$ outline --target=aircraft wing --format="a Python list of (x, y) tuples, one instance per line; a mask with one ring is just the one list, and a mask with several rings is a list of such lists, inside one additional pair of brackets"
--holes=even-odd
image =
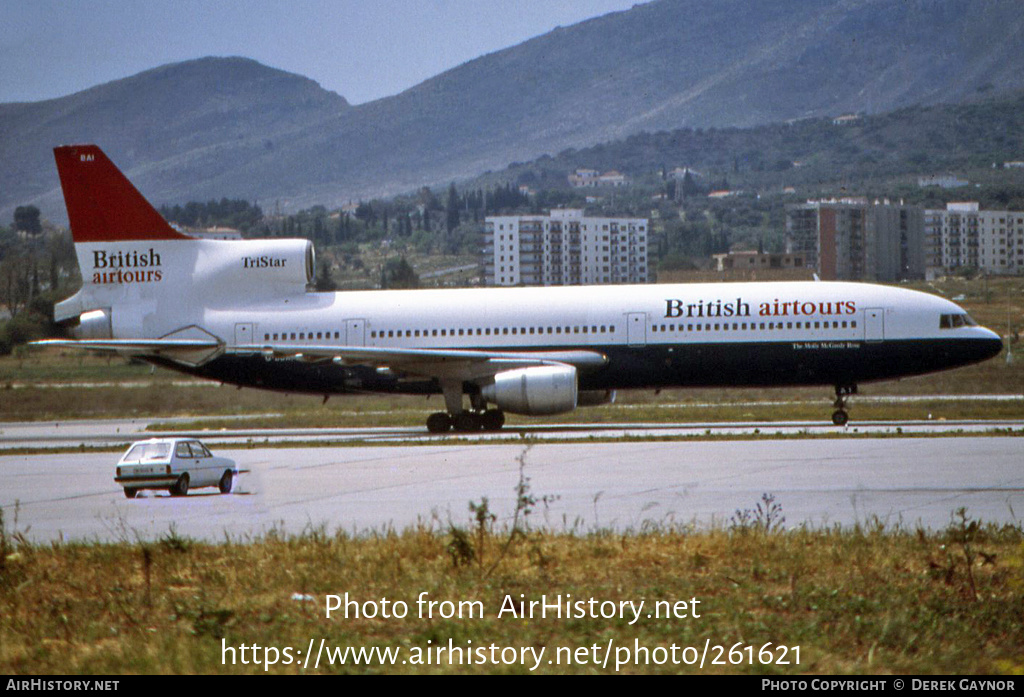
[(383, 348), (375, 347), (283, 344), (233, 346), (226, 349), (229, 354), (260, 354), (267, 360), (331, 361), (341, 365), (367, 365), (401, 374), (467, 380), (490, 376), (503, 371), (518, 368), (547, 365), (571, 365), (582, 371), (599, 368), (607, 364), (608, 358), (603, 354), (592, 350), (530, 351), (513, 352), (472, 349)]
[(53, 339), (31, 342), (36, 346), (80, 349), (117, 354), (130, 358), (162, 357), (191, 366), (199, 366), (223, 354), (246, 355), (259, 354), (267, 360), (329, 361), (342, 365), (366, 365), (400, 374), (462, 380), (468, 380), (491, 376), (502, 371), (527, 367), (558, 364), (571, 365), (582, 371), (597, 369), (608, 363), (605, 354), (590, 350), (538, 351), (510, 352), (464, 349), (386, 348), (373, 347), (290, 344), (262, 344), (227, 346), (211, 335), (193, 333), (186, 339), (178, 332), (167, 337), (156, 339), (89, 339), (73, 340)]

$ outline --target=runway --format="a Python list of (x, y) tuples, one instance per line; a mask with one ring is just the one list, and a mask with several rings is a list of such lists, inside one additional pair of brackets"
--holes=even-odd
[(73, 540), (133, 541), (156, 540), (171, 533), (209, 541), (254, 539), (270, 531), (296, 535), (308, 529), (362, 533), (423, 525), (444, 533), (450, 523), (470, 526), (469, 502), (486, 498), (501, 527), (513, 515), (521, 468), (535, 502), (529, 521), (530, 526), (581, 534), (597, 530), (638, 531), (654, 526), (728, 526), (739, 510), (754, 509), (765, 492), (774, 496), (787, 527), (884, 523), (888, 526), (945, 528), (958, 508), (965, 507), (973, 520), (1019, 525), (1024, 514), (1024, 438), (963, 436), (936, 438), (880, 438), (582, 442), (518, 444), (466, 444), (455, 440), (420, 446), (216, 449), (246, 469), (230, 496), (200, 489), (181, 499), (156, 491), (128, 501), (112, 480), (116, 453), (0, 455), (0, 501), (8, 533), (19, 531), (32, 541)]
[[(26, 449), (39, 450), (75, 447), (123, 447), (136, 440), (165, 436), (197, 437), (212, 445), (232, 446), (294, 443), (353, 444), (428, 444), (458, 442), (498, 442), (511, 440), (552, 441), (607, 440), (627, 438), (679, 438), (713, 436), (769, 437), (774, 436), (810, 436), (979, 434), (1001, 432), (1024, 432), (1024, 420), (985, 420), (853, 421), (845, 427), (837, 427), (824, 420), (775, 422), (597, 423), (557, 424), (535, 423), (523, 426), (508, 426), (496, 432), (429, 434), (424, 427), (301, 428), (282, 429), (246, 428), (247, 417), (237, 417), (237, 428), (208, 431), (172, 428), (175, 423), (195, 423), (195, 417), (186, 418), (86, 420), (55, 422), (0, 422), (0, 450)], [(160, 424), (160, 431), (149, 430), (155, 424)]]

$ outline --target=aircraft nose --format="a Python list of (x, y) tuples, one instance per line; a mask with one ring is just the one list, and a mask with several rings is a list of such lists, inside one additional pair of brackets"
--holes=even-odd
[(979, 360), (986, 360), (999, 354), (1003, 349), (1003, 344), (999, 335), (992, 331), (987, 329), (982, 329), (983, 335), (977, 339), (977, 347), (979, 355)]

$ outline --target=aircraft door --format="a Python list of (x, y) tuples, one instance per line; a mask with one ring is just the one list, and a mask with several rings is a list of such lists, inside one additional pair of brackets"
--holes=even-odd
[(864, 340), (870, 342), (878, 342), (884, 340), (884, 310), (880, 308), (869, 308), (864, 310)]
[(345, 322), (346, 333), (345, 338), (345, 345), (350, 346), (365, 346), (365, 319), (347, 319)]
[(234, 342), (236, 346), (247, 345), (251, 345), (254, 340), (254, 323), (235, 323), (235, 335)]
[(636, 313), (628, 313), (626, 318), (627, 322), (627, 345), (641, 347), (646, 345), (647, 325), (647, 314), (638, 312)]

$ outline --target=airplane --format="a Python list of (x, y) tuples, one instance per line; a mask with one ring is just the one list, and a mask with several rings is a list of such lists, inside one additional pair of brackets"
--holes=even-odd
[(833, 424), (848, 423), (847, 400), (860, 384), (945, 370), (990, 359), (1003, 349), (999, 335), (977, 324), (960, 306), (937, 296), (901, 288), (864, 283), (814, 281), (313, 292), (310, 288), (315, 272), (314, 246), (306, 239), (213, 240), (193, 237), (172, 228), (96, 145), (70, 145), (54, 151), (84, 286), (55, 307), (55, 321), (74, 324), (73, 339), (49, 339), (35, 344), (114, 353), (203, 378), (244, 387), (328, 396), (343, 393), (443, 394), (445, 409), (427, 417), (428, 432), (501, 430), (507, 413), (544, 417), (614, 400), (615, 390), (708, 387), (830, 386), (835, 390)]

